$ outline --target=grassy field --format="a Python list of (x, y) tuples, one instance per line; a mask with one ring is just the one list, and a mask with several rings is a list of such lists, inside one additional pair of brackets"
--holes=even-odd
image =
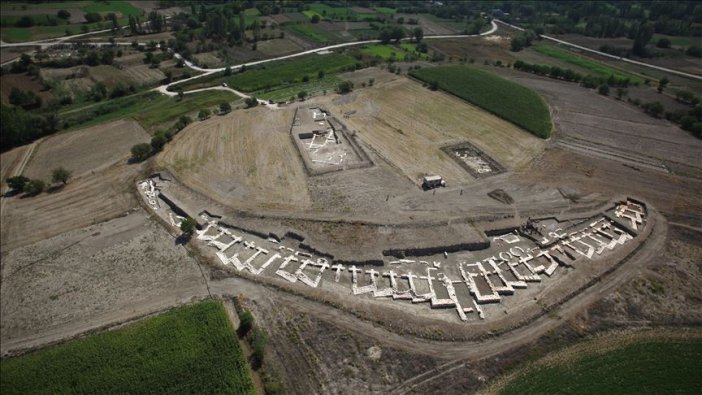
[(146, 130), (152, 130), (162, 125), (176, 121), (179, 117), (201, 109), (214, 107), (223, 102), (235, 102), (241, 100), (239, 96), (227, 91), (207, 91), (184, 95), (182, 100), (173, 97), (169, 97), (152, 92), (130, 96), (101, 103), (82, 109), (74, 110), (70, 113), (62, 114), (62, 119), (67, 119), (73, 123), (69, 130), (90, 126), (123, 118), (132, 118), (138, 121)]
[(337, 41), (340, 39), (330, 32), (324, 30), (319, 28), (314, 25), (308, 24), (292, 24), (284, 27), (284, 29), (290, 32), (298, 34), (307, 38), (317, 43), (324, 44)]
[(355, 59), (347, 55), (334, 53), (325, 55), (312, 54), (287, 60), (268, 63), (255, 68), (251, 68), (242, 73), (235, 73), (230, 76), (224, 76), (221, 72), (183, 84), (177, 85), (187, 91), (188, 89), (209, 86), (217, 86), (225, 82), (230, 86), (242, 91), (251, 92), (283, 88), (289, 85), (300, 83), (306, 75), (310, 81), (318, 78), (318, 72), (322, 71), (328, 75), (339, 72), (356, 63)]
[(312, 78), (307, 82), (302, 82), (296, 83), (277, 89), (269, 89), (255, 92), (254, 96), (261, 99), (277, 101), (275, 102), (289, 100), (292, 96), (296, 96), (301, 91), (305, 91), (309, 95), (316, 95), (326, 91), (330, 93), (334, 91), (338, 85), (338, 84), (343, 81), (334, 75), (328, 75), (320, 79), (316, 77)]
[(700, 45), (699, 37), (697, 40), (693, 37), (676, 36), (672, 36), (660, 34), (654, 34), (651, 42), (656, 43), (662, 38), (666, 38), (670, 40), (673, 46), (677, 46), (686, 47), (694, 45)]
[(585, 69), (598, 76), (605, 77), (612, 75), (618, 78), (630, 78), (631, 82), (638, 84), (643, 82), (640, 78), (633, 74), (618, 70), (599, 62), (582, 57), (568, 51), (554, 46), (541, 44), (530, 47), (535, 51), (542, 54)]
[(441, 66), (411, 71), (411, 75), (429, 83), (436, 82), (440, 88), (480, 107), (523, 128), (541, 138), (547, 138), (551, 135), (552, 125), (549, 110), (545, 102), (537, 93), (532, 90), (491, 73), (467, 66)]
[(0, 387), (2, 394), (53, 393), (222, 393), (255, 394), (249, 371), (233, 329), (222, 304), (215, 301), (205, 301), (197, 304), (172, 310), (161, 315), (112, 331), (100, 333), (19, 357), (0, 361)]
[(589, 350), (548, 363), (537, 361), (511, 379), (499, 393), (504, 394), (551, 393), (604, 394), (661, 394), (665, 393), (698, 394), (702, 392), (702, 377), (699, 373), (702, 369), (702, 340), (698, 337), (691, 340), (681, 339), (672, 340), (664, 339), (649, 339), (620, 346), (603, 348), (596, 352)]
[(403, 61), (408, 54), (420, 59), (427, 59), (428, 55), (424, 53), (420, 53), (416, 51), (416, 44), (410, 43), (403, 43), (399, 45), (391, 45), (375, 44), (362, 47), (361, 52), (368, 55), (381, 58), (381, 59), (386, 60), (390, 59), (394, 57), (397, 61)]

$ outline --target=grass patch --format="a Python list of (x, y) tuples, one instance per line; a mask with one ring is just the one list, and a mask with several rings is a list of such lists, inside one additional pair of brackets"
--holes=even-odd
[(239, 96), (227, 91), (218, 91), (217, 90), (185, 94), (182, 100), (152, 92), (148, 92), (112, 100), (94, 105), (84, 109), (73, 110), (69, 113), (65, 113), (61, 118), (69, 123), (68, 131), (95, 125), (123, 118), (132, 118), (139, 122), (145, 129), (149, 130), (168, 123), (176, 121), (180, 116), (206, 108), (214, 107), (223, 102), (233, 102), (241, 100)]
[(95, 12), (103, 14), (106, 14), (110, 12), (118, 12), (125, 16), (140, 16), (143, 12), (128, 2), (124, 1), (96, 1), (91, 4), (87, 6), (82, 8), (86, 13), (91, 12)]
[(15, 358), (6, 359), (0, 362), (0, 389), (3, 394), (46, 393), (224, 393), (251, 394), (255, 393), (249, 371), (236, 336), (221, 302), (208, 300), (194, 305), (182, 307), (117, 330), (100, 333)]
[[(349, 7), (332, 7), (325, 4), (316, 3), (310, 5), (310, 10), (317, 14), (322, 18), (333, 19), (344, 19), (348, 17), (354, 17), (358, 14)], [(306, 16), (308, 14), (305, 12)]]
[(326, 90), (328, 92), (333, 92), (342, 80), (334, 75), (330, 75), (319, 79), (316, 77), (312, 78), (307, 82), (301, 82), (292, 84), (281, 88), (259, 91), (254, 93), (255, 97), (266, 100), (272, 100), (276, 102), (289, 100), (293, 96), (297, 97), (298, 92), (305, 91), (309, 96), (321, 94)]
[(610, 394), (630, 393), (634, 394), (691, 393), (699, 393), (702, 388), (702, 377), (699, 373), (702, 368), (702, 342), (698, 338), (695, 342), (647, 341), (632, 344), (600, 354), (585, 354), (572, 361), (538, 365), (528, 368), (508, 383), (501, 393), (506, 394), (547, 393)]
[(375, 44), (361, 47), (361, 52), (367, 55), (380, 58), (384, 60), (394, 59), (400, 61), (404, 60), (408, 57), (418, 59), (428, 59), (428, 55), (424, 53), (416, 52), (416, 44), (410, 43), (403, 43), (398, 45), (393, 45)]
[(533, 90), (488, 72), (467, 66), (441, 66), (410, 71), (411, 75), (428, 83), (437, 83), (438, 87), (523, 128), (535, 135), (542, 138), (548, 138), (551, 134), (552, 126), (550, 114), (547, 106), (543, 99)]
[(375, 7), (374, 10), (379, 13), (382, 14), (387, 15), (391, 15), (396, 13), (396, 9), (392, 8), (384, 7)]
[(535, 51), (542, 54), (582, 68), (589, 71), (597, 76), (606, 77), (613, 75), (617, 78), (629, 78), (632, 83), (639, 84), (643, 81), (638, 77), (636, 75), (619, 70), (613, 68), (600, 62), (584, 58), (566, 50), (554, 46), (541, 44), (530, 47)]
[(178, 86), (186, 91), (192, 87), (200, 87), (221, 85), (224, 81), (230, 86), (241, 91), (252, 92), (277, 89), (293, 84), (301, 82), (306, 75), (310, 81), (318, 78), (318, 74), (320, 70), (327, 74), (333, 74), (343, 71), (356, 64), (356, 60), (348, 55), (332, 53), (325, 55), (312, 54), (282, 61), (270, 62), (255, 68), (251, 68), (242, 73), (235, 73), (230, 76), (225, 76), (221, 72), (170, 87), (172, 91)]
[(662, 38), (666, 38), (670, 40), (671, 44), (674, 46), (687, 47), (695, 45), (700, 45), (699, 39), (689, 37), (681, 36), (674, 36), (659, 34), (654, 34), (651, 42), (655, 44)]
[(333, 34), (320, 28), (318, 28), (314, 25), (306, 24), (295, 24), (291, 25), (285, 25), (284, 30), (301, 35), (309, 39), (318, 43), (323, 44), (338, 41), (338, 38)]

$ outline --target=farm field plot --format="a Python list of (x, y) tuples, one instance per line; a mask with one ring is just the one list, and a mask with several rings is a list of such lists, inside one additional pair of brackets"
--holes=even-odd
[(411, 75), (428, 83), (437, 83), (438, 87), (478, 106), (529, 131), (538, 137), (546, 138), (550, 136), (552, 128), (551, 119), (548, 107), (542, 98), (532, 90), (491, 73), (467, 66), (442, 66), (411, 71)]
[(168, 144), (157, 158), (158, 163), (174, 172), (178, 178), (198, 191), (223, 203), (247, 207), (258, 205), (273, 209), (290, 207), (303, 209), (309, 206), (310, 198), (307, 186), (307, 178), (298, 152), (289, 135), (290, 126), (294, 115), (294, 109), (289, 108), (273, 111), (261, 107), (234, 113), (191, 125), (181, 132)]
[[(653, 338), (644, 334), (620, 341), (623, 344), (617, 344), (610, 339), (598, 339), (571, 347), (553, 356), (548, 356), (536, 362), (519, 374), (500, 391), (501, 394), (550, 393), (698, 393), (702, 387), (702, 378), (698, 373), (701, 367), (700, 360), (702, 356), (702, 339), (698, 333), (689, 333), (687, 337), (679, 336), (669, 339), (664, 336)], [(636, 342), (635, 337), (644, 337)]]
[(24, 176), (50, 181), (52, 169), (61, 166), (73, 172), (73, 177), (78, 177), (88, 172), (100, 170), (122, 159), (126, 160), (130, 153), (130, 148), (135, 144), (149, 141), (149, 136), (137, 122), (130, 120), (121, 120), (110, 123), (96, 126), (68, 133), (54, 135), (42, 141), (34, 151), (33, 156), (24, 172)]
[(25, 74), (15, 75), (4, 74), (0, 79), (0, 92), (2, 103), (9, 103), (9, 97), (14, 87), (20, 90), (30, 90), (36, 93), (43, 101), (47, 101), (53, 98), (54, 96), (51, 91), (45, 90), (42, 85), (40, 80), (37, 78), (33, 78)]
[[(372, 87), (358, 90), (349, 95), (328, 99), (333, 113), (341, 114), (350, 111), (357, 111), (346, 120), (350, 129), (358, 130), (360, 138), (387, 160), (399, 168), (403, 174), (415, 182), (426, 173), (439, 174), (452, 183), (469, 181), (474, 179), (448, 155), (441, 151), (441, 147), (469, 141), (506, 168), (511, 169), (524, 165), (543, 149), (544, 143), (516, 126), (448, 94), (432, 91), (411, 80), (401, 77), (395, 77), (388, 82), (377, 83)], [(370, 69), (354, 73), (363, 75), (374, 71)]]
[(134, 195), (132, 182), (138, 177), (139, 167), (127, 164), (124, 160), (94, 174), (89, 173), (72, 181), (55, 193), (43, 193), (32, 198), (24, 199), (18, 196), (8, 199), (4, 208), (0, 235), (3, 252), (72, 230), (110, 219), (123, 214), (138, 205)]
[(132, 393), (167, 392), (193, 392), (255, 394), (253, 383), (234, 330), (220, 301), (205, 301), (197, 304), (179, 308), (116, 330), (93, 335), (33, 353), (0, 362), (2, 393), (7, 394), (47, 391), (51, 392), (104, 393), (123, 392)]
[(392, 59), (393, 58), (399, 61), (405, 60), (408, 55), (420, 59), (426, 59), (429, 57), (427, 54), (416, 52), (416, 44), (408, 43), (403, 43), (399, 45), (389, 45), (375, 44), (362, 47), (360, 51), (365, 54), (386, 60)]
[(127, 215), (97, 224), (65, 232), (38, 242), (3, 253), (3, 285), (0, 291), (0, 344), (3, 354), (22, 348), (41, 345), (88, 330), (153, 312), (189, 301), (193, 296), (202, 297), (208, 294), (196, 261), (188, 256), (185, 250), (173, 242), (172, 236), (142, 210), (136, 210)]
[(642, 79), (635, 75), (624, 71), (618, 70), (603, 63), (588, 59), (563, 49), (554, 46), (542, 44), (531, 46), (530, 48), (539, 53), (565, 62), (579, 67), (586, 70), (591, 73), (603, 77), (609, 77), (611, 74), (617, 78), (630, 78), (632, 83), (639, 84), (643, 82)]

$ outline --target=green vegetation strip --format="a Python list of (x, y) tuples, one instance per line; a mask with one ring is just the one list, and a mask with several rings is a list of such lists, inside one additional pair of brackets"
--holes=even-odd
[(501, 393), (506, 395), (513, 394), (551, 393), (570, 394), (665, 394), (673, 393), (696, 394), (702, 393), (702, 339), (697, 338), (690, 342), (681, 341), (649, 340), (601, 353), (586, 354), (571, 361), (562, 361), (544, 366), (528, 368), (508, 383)]
[(435, 84), (440, 88), (523, 128), (541, 138), (548, 138), (551, 134), (552, 126), (550, 114), (547, 106), (543, 99), (533, 90), (500, 77), (494, 74), (471, 67), (465, 66), (441, 66), (410, 71), (411, 75), (430, 84)]
[(599, 62), (587, 59), (560, 48), (549, 45), (541, 44), (530, 47), (535, 51), (547, 56), (551, 57), (582, 68), (602, 77), (608, 77), (612, 75), (618, 78), (629, 78), (632, 83), (639, 84), (643, 82), (640, 78), (633, 74), (618, 70)]
[(241, 91), (250, 92), (280, 88), (302, 81), (305, 76), (310, 80), (317, 78), (320, 70), (327, 74), (331, 74), (343, 71), (349, 67), (356, 64), (356, 60), (352, 57), (342, 54), (334, 54), (322, 55), (314, 54), (282, 61), (267, 63), (256, 68), (251, 68), (242, 73), (235, 72), (230, 76), (225, 76), (221, 73), (197, 79), (188, 83), (176, 85), (187, 91), (191, 87), (195, 87), (221, 85), (225, 81), (229, 86)]
[(93, 335), (22, 356), (3, 360), (0, 364), (0, 391), (4, 394), (51, 393), (215, 393), (250, 394), (255, 393), (247, 364), (240, 348), (237, 338), (221, 302), (208, 300), (197, 304), (175, 309), (155, 317), (122, 328)]
[(230, 92), (213, 90), (194, 93), (184, 95), (182, 100), (175, 97), (169, 97), (154, 92), (150, 92), (112, 100), (103, 103), (99, 103), (83, 109), (78, 109), (61, 115), (61, 120), (69, 123), (69, 130), (91, 126), (123, 118), (131, 117), (138, 121), (144, 128), (149, 129), (177, 120), (180, 116), (206, 108), (217, 106), (223, 102), (230, 102), (240, 101), (240, 97)]

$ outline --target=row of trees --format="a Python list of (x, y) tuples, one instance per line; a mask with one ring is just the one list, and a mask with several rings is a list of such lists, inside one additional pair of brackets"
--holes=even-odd
[[(23, 192), (29, 196), (34, 196), (39, 194), (45, 190), (46, 186), (45, 182), (40, 179), (30, 179), (22, 175), (6, 178), (6, 183), (10, 188), (12, 193), (15, 194)], [(57, 184), (66, 185), (72, 176), (72, 172), (62, 167), (55, 168), (52, 172), (52, 182)]]
[(612, 75), (606, 78), (590, 75), (583, 75), (570, 69), (565, 69), (555, 66), (532, 64), (519, 60), (513, 64), (514, 69), (565, 81), (580, 83), (584, 86), (590, 88), (594, 88), (606, 83), (609, 87), (627, 87), (632, 84), (630, 78), (619, 78)]

